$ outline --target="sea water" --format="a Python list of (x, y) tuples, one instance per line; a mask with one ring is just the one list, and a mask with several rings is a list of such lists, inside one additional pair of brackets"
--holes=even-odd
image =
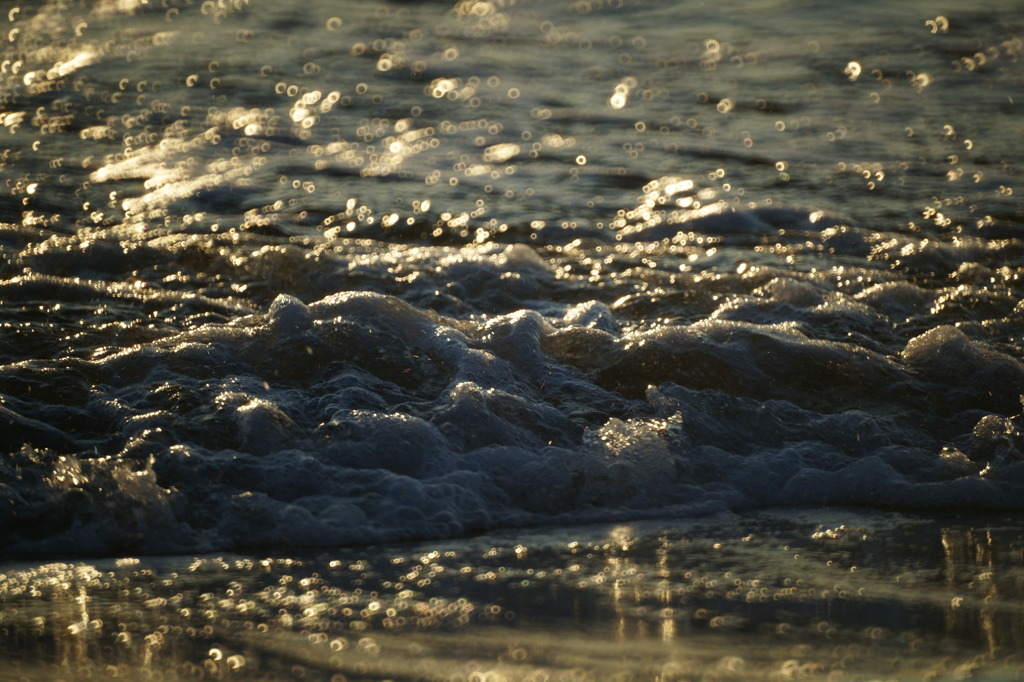
[(617, 0), (408, 2), (223, 0), (56, 0), (5, 4), (0, 14), (0, 536), (5, 557), (79, 557), (261, 551), (454, 538), (502, 529), (752, 513), (769, 507), (848, 506), (909, 512), (1016, 512), (1024, 508), (1022, 209), (1024, 11), (1016, 3)]
[(709, 681), (790, 680), (1016, 680), (1024, 677), (1022, 619), (1024, 615), (1024, 534), (1019, 523), (1004, 517), (960, 519), (818, 509), (762, 511), (747, 516), (535, 529), (419, 543), (337, 548), (316, 553), (214, 554), (189, 557), (142, 557), (5, 565), (0, 576), (0, 681), (45, 680), (421, 680), (453, 682)]
[(1021, 189), (1022, 11), (1013, 5), (630, 2), (152, 2), (29, 2), (6, 10), (0, 79), (3, 194), (0, 275), (1, 534), (8, 553), (184, 552), (449, 537), (510, 525), (701, 513), (791, 504), (846, 504), (891, 508), (1022, 508)]

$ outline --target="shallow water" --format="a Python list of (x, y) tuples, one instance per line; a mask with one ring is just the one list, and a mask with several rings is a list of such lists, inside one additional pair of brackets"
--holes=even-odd
[(303, 3), (109, 0), (95, 3), (35, 2), (9, 8), (0, 49), (0, 171), (5, 199), (0, 210), (0, 532), (7, 555), (120, 555), (320, 546), (462, 536), (495, 528), (707, 514), (782, 505), (839, 505), (926, 510), (1016, 511), (1022, 508), (1022, 365), (1020, 119), (1024, 13), (1003, 3), (835, 3), (543, 2)]
[(770, 511), (742, 517), (724, 515), (707, 520), (555, 528), (418, 544), (332, 550), (321, 554), (236, 555), (128, 559), (4, 567), (0, 575), (1, 679), (98, 679), (513, 680), (905, 680), (1020, 679), (1024, 529), (1013, 519), (930, 518), (844, 510)]

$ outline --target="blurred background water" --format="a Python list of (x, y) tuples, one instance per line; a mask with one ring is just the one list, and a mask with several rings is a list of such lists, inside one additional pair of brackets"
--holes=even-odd
[(802, 505), (1019, 510), (1024, 486), (1021, 188), (1024, 12), (1015, 3), (608, 0), (407, 2), (55, 0), (6, 4), (0, 34), (0, 534), (10, 553), (190, 552), (253, 546), (284, 547), (456, 536), (496, 527)]

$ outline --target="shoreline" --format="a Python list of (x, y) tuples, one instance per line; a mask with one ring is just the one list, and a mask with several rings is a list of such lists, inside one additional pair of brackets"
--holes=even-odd
[(34, 564), (22, 561), (0, 566), (0, 626), (4, 630), (1, 679), (323, 679), (327, 680), (568, 679), (902, 679), (1015, 678), (1024, 674), (1024, 662), (1012, 654), (1024, 644), (1024, 524), (1003, 515), (938, 516), (842, 509), (781, 509), (712, 518), (506, 531), (471, 538), (271, 556), (227, 554), (192, 557), (148, 557)]

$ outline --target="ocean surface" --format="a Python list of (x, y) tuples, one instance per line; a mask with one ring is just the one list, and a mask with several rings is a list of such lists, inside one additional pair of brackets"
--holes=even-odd
[(4, 557), (153, 555), (321, 547), (456, 538), (502, 529), (744, 513), (766, 508), (839, 506), (908, 511), (1014, 512), (1024, 510), (1024, 303), (1024, 116), (1024, 8), (1017, 3), (624, 0), (407, 2), (224, 0), (55, 0), (4, 4), (0, 17), (0, 539)]

